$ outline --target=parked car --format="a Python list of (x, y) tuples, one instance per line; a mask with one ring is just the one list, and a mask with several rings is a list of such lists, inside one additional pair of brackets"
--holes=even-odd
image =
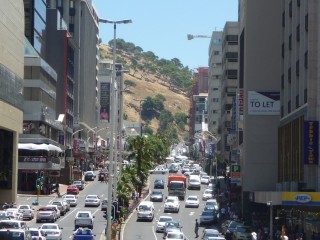
[(161, 190), (153, 190), (150, 195), (150, 200), (154, 202), (162, 202), (163, 200), (163, 194)]
[(222, 229), (222, 233), (225, 235), (226, 239), (232, 239), (234, 230), (235, 230), (237, 226), (242, 225), (244, 225), (241, 222), (237, 221), (231, 221), (225, 229)]
[(79, 190), (77, 186), (75, 185), (70, 185), (68, 186), (67, 187), (67, 194), (75, 194), (75, 195), (79, 194)]
[(38, 210), (36, 217), (36, 223), (38, 223), (44, 221), (48, 221), (53, 223), (54, 222), (58, 219), (58, 217), (57, 213), (55, 209), (51, 207), (40, 207)]
[(10, 219), (9, 215), (8, 217), (6, 211), (0, 211), (0, 220), (10, 220)]
[(85, 185), (82, 180), (75, 180), (77, 181), (73, 181), (72, 185), (76, 185), (77, 187), (80, 191), (84, 189)]
[(237, 225), (233, 232), (233, 240), (251, 240), (252, 236), (251, 234), (252, 232), (250, 227), (249, 226)]
[(154, 182), (154, 189), (164, 189), (165, 184), (164, 181), (165, 180), (160, 179), (156, 179)]
[(19, 205), (17, 209), (18, 209), (18, 213), (19, 211), (22, 215), (22, 220), (29, 219), (27, 220), (32, 220), (34, 217), (34, 209), (29, 205)]
[(94, 237), (96, 236), (91, 229), (87, 228), (79, 228), (74, 232), (73, 236), (73, 240), (92, 240), (96, 239)]
[(174, 219), (170, 216), (160, 216), (159, 219), (158, 221), (157, 219), (156, 232), (163, 232), (164, 230), (165, 223), (173, 220)]
[(206, 175), (202, 175), (200, 179), (201, 180), (201, 184), (205, 184), (208, 185), (210, 181), (210, 176)]
[(152, 170), (149, 170), (149, 173), (152, 174), (166, 174), (168, 171), (169, 170), (163, 167), (157, 167)]
[(96, 206), (96, 207), (100, 206), (101, 201), (99, 197), (96, 195), (87, 195), (86, 199), (85, 197), (85, 201), (84, 205), (85, 207), (90, 206)]
[(210, 199), (206, 201), (204, 208), (205, 210), (209, 210), (213, 209), (218, 210), (219, 208), (218, 204), (216, 199)]
[(63, 199), (70, 204), (71, 207), (73, 207), (77, 206), (77, 197), (74, 195), (70, 195), (68, 194), (64, 196)]
[(186, 208), (189, 207), (194, 207), (198, 208), (199, 206), (199, 200), (197, 196), (188, 196), (185, 202), (185, 206)]
[(62, 230), (63, 228), (58, 225), (59, 224), (51, 223), (44, 223), (39, 229), (45, 234), (47, 239), (62, 240)]
[(29, 228), (30, 233), (31, 231), (32, 240), (46, 240), (46, 234), (41, 231), (40, 229), (36, 228)]

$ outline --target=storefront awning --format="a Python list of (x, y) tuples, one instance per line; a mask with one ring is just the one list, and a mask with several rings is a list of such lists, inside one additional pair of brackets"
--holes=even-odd
[(63, 150), (61, 148), (51, 144), (42, 144), (26, 143), (19, 143), (18, 145), (18, 149), (31, 150), (39, 150), (52, 151), (63, 152)]

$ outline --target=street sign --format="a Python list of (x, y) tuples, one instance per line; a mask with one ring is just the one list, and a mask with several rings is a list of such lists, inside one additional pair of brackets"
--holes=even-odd
[(241, 172), (240, 165), (238, 164), (235, 164), (231, 165), (231, 171), (230, 175), (231, 179), (231, 183), (236, 183), (237, 185), (241, 185)]

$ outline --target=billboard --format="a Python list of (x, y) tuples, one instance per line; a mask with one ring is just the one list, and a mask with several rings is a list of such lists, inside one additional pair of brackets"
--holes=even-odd
[(319, 129), (319, 122), (317, 121), (304, 121), (304, 145), (303, 143), (304, 149), (303, 148), (304, 154), (304, 164), (309, 165), (317, 165), (318, 163), (318, 145), (319, 139), (318, 135)]
[(100, 85), (100, 118), (99, 116), (100, 121), (105, 121), (105, 122), (109, 121), (110, 109), (110, 83), (108, 82), (101, 82)]
[(280, 113), (280, 92), (266, 92), (248, 91), (248, 114), (251, 115), (279, 115)]

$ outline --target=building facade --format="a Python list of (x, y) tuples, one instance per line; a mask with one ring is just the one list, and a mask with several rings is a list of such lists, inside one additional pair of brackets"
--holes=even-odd
[(22, 1), (12, 1), (6, 0), (1, 2), (0, 15), (1, 15), (0, 22), (0, 83), (1, 87), (0, 92), (0, 143), (1, 141), (0, 150), (0, 202), (16, 202), (18, 173), (18, 146), (19, 134), (22, 133), (23, 117), (23, 96), (24, 52), (24, 7)]

